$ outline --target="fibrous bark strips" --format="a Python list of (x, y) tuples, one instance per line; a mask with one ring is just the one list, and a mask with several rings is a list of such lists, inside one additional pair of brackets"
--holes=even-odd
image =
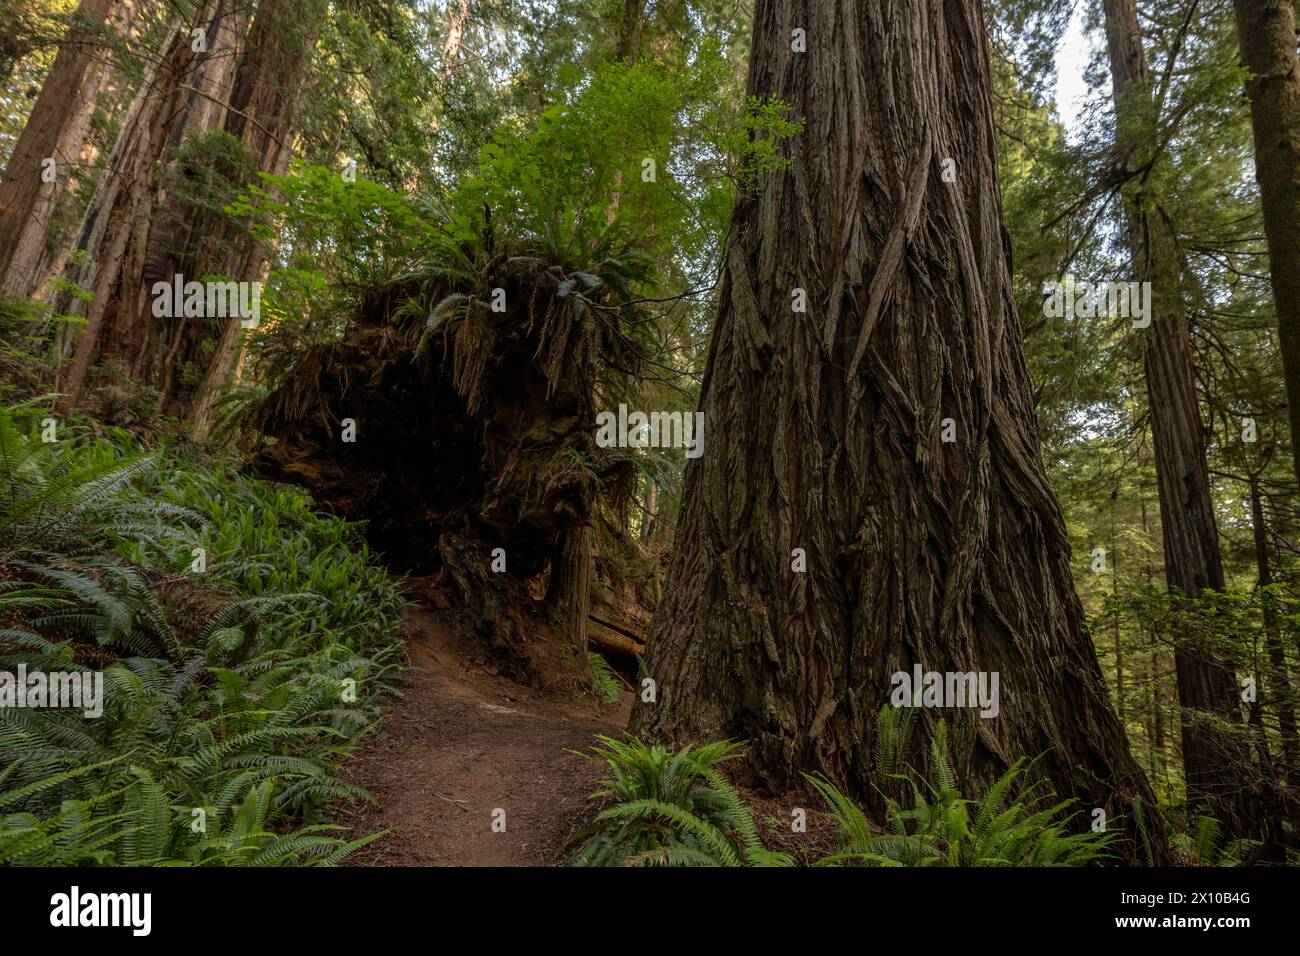
[[(953, 770), (971, 791), (989, 784), (1018, 757), (1044, 755), (1040, 766), (1060, 795), (1133, 823), (1133, 798), (1152, 799), (1111, 708), (1072, 583), (1062, 514), (1045, 478), (1010, 284), (1009, 244), (1001, 219), (985, 35), (975, 0), (903, 0), (890, 4), (796, 0), (758, 0), (748, 93), (785, 100), (807, 127), (788, 149), (792, 164), (737, 204), (702, 398), (710, 438), (702, 458), (688, 468), (676, 547), (648, 647), (648, 673), (657, 683), (657, 702), (638, 706), (632, 729), (664, 740), (746, 738), (755, 772), (776, 787), (796, 782), (799, 770), (821, 769), (867, 799), (874, 797), (871, 757), (879, 708), (888, 701), (891, 674), (921, 664), (927, 670), (1000, 672), (1002, 695), (999, 717), (983, 720), (972, 710), (926, 711), (928, 724), (945, 717), (951, 726)], [(806, 550), (807, 573), (792, 571), (792, 551)], [(791, 49), (794, 29), (806, 31), (806, 53)], [(793, 311), (795, 289), (806, 290), (807, 312)], [(943, 442), (944, 419), (952, 419), (955, 441)]]

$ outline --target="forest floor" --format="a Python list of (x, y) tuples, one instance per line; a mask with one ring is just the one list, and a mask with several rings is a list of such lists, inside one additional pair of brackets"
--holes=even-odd
[[(358, 835), (392, 827), (396, 831), (359, 851), (347, 861), (353, 866), (562, 866), (576, 848), (564, 849), (568, 839), (590, 821), (594, 810), (587, 796), (598, 788), (606, 767), (570, 752), (589, 750), (596, 734), (620, 735), (628, 723), (634, 695), (626, 690), (621, 701), (598, 713), (592, 705), (561, 701), (500, 676), (488, 661), (471, 657), (453, 631), (424, 605), (411, 605), (405, 612), (408, 661), (402, 687), (405, 697), (388, 702), (380, 727), (361, 743), (344, 768), (343, 777), (370, 790), (378, 803), (343, 811), (336, 815)], [(494, 832), (493, 821), (496, 810), (505, 810), (505, 832)]]

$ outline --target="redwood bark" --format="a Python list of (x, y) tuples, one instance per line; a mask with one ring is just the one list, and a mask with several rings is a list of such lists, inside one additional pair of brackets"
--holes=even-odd
[[(445, 97), (457, 65), (464, 32), (468, 24), (470, 11), (469, 0), (450, 0), (446, 8), (447, 27), (442, 46), (438, 72), (439, 85)], [(436, 133), (440, 125), (440, 117), (436, 115), (431, 118), (432, 131)]]
[(165, 150), (170, 129), (182, 112), (176, 103), (185, 99), (179, 87), (195, 62), (189, 34), (178, 21), (169, 33), (155, 66), (147, 75), (133, 101), (80, 228), (78, 246), (89, 258), (74, 278), (78, 285), (93, 290), (84, 327), (77, 337), (72, 362), (61, 385), (60, 411), (65, 411), (77, 405), (107, 317), (124, 297), (134, 306), (141, 291), (135, 283), (139, 276), (124, 276), (130, 238), (148, 218), (149, 202), (156, 167)]
[[(874, 803), (872, 752), (879, 710), (891, 698), (891, 674), (913, 670), (999, 672), (1001, 693), (999, 716), (983, 719), (971, 708), (925, 709), (921, 719), (950, 725), (953, 769), (968, 792), (984, 788), (1019, 758), (1044, 755), (1038, 766), (1059, 794), (1132, 823), (1135, 796), (1149, 812), (1154, 800), (1112, 709), (1072, 582), (1063, 516), (1046, 480), (1011, 288), (1009, 240), (1002, 223), (985, 33), (977, 0), (903, 0), (889, 5), (825, 0), (758, 0), (747, 92), (784, 99), (807, 128), (787, 151), (794, 163), (737, 203), (701, 401), (708, 432), (703, 456), (689, 465), (669, 577), (648, 644), (648, 672), (657, 683), (657, 703), (637, 705), (633, 729), (663, 741), (746, 738), (753, 771), (774, 788), (799, 783), (798, 771), (821, 770)], [(807, 53), (791, 51), (793, 28), (806, 30)], [(807, 291), (807, 313), (792, 311), (794, 289)], [(806, 551), (807, 572), (791, 570), (796, 547)], [(952, 419), (957, 440), (944, 442), (945, 419)]]
[[(39, 269), (57, 204), (69, 181), (69, 166), (78, 162), (89, 135), (99, 92), (111, 69), (102, 53), (99, 32), (106, 24), (119, 33), (128, 29), (137, 7), (132, 0), (83, 0), (48, 74), (0, 182), (0, 292), (20, 298), (30, 296), (39, 283)], [(55, 160), (53, 179), (44, 181), (45, 161)]]
[[(236, 77), (230, 112), (226, 117), (225, 131), (242, 139), (260, 171), (283, 176), (292, 157), (292, 141), (297, 119), (298, 91), (307, 67), (307, 56), (315, 41), (315, 29), (309, 26), (303, 35), (294, 20), (306, 10), (318, 10), (315, 4), (305, 5), (299, 0), (269, 0), (258, 9)], [(201, 436), (211, 428), (213, 406), (228, 382), (243, 348), (243, 332), (239, 320), (227, 319), (219, 331), (216, 347), (189, 410), (188, 420)], [(267, 260), (273, 248), (268, 244), (244, 235), (236, 237), (224, 262), (213, 269), (237, 281), (260, 281), (265, 277)]]
[[(233, 0), (206, 0), (187, 21), (178, 21), (159, 54), (154, 74), (142, 85), (116, 143), (100, 185), (83, 219), (79, 244), (91, 261), (75, 278), (80, 285), (96, 290), (62, 390), (62, 408), (76, 405), (94, 356), (102, 343), (128, 361), (134, 374), (143, 374), (152, 362), (159, 365), (165, 386), (170, 365), (164, 353), (179, 323), (160, 329), (151, 314), (151, 282), (164, 277), (178, 242), (175, 211), (164, 185), (163, 168), (187, 132), (208, 128), (202, 125), (219, 121), (226, 107), (221, 101), (230, 88), (248, 6)], [(207, 50), (194, 50), (191, 28), (204, 27)]]
[[(203, 341), (202, 326), (183, 317), (159, 320), (152, 315), (152, 297), (146, 293), (156, 281), (170, 281), (176, 273), (191, 278), (222, 273), (231, 245), (215, 215), (205, 210), (198, 210), (168, 192), (168, 183), (175, 181), (181, 168), (174, 154), (188, 134), (220, 129), (231, 121), (237, 70), (244, 56), (251, 8), (244, 0), (210, 0), (204, 19), (206, 50), (200, 52), (189, 75), (180, 86), (185, 99), (183, 118), (172, 126), (167, 149), (161, 159), (170, 175), (161, 175), (150, 200), (151, 215), (132, 247), (133, 257), (124, 270), (141, 292), (134, 301), (123, 298), (113, 329), (116, 349), (124, 356), (133, 377), (155, 380), (159, 390), (158, 409), (160, 413), (172, 397), (176, 362), (192, 359)], [(171, 341), (159, 368), (158, 353)]]
[(588, 645), (587, 633), (590, 598), (592, 555), (592, 529), (590, 523), (577, 523), (566, 527), (560, 532), (551, 566), (551, 576), (548, 586), (547, 603), (561, 633), (569, 640), (580, 655), (586, 653)]
[[(1224, 578), (1205, 449), (1204, 431), (1197, 401), (1188, 322), (1185, 315), (1178, 236), (1156, 197), (1147, 190), (1145, 177), (1137, 174), (1124, 189), (1129, 246), (1136, 280), (1150, 283), (1151, 324), (1146, 334), (1144, 365), (1160, 508), (1166, 582), (1176, 596), (1194, 600), (1207, 589), (1222, 590)], [(1251, 769), (1248, 751), (1230, 725), (1240, 723), (1239, 691), (1231, 663), (1204, 642), (1182, 634), (1175, 645), (1175, 667), (1181, 716), (1182, 750), (1190, 812), (1212, 812), (1230, 832), (1240, 833), (1247, 813), (1240, 798), (1243, 775)], [(1116, 158), (1123, 171), (1134, 172), (1160, 159), (1152, 155), (1155, 106), (1135, 0), (1103, 0), (1117, 127)]]
[(1300, 480), (1300, 62), (1297, 57), (1296, 8), (1290, 0), (1234, 0), (1241, 58), (1250, 75), (1245, 88), (1250, 101), (1255, 150), (1256, 179), (1259, 185), (1288, 402), (1295, 473)]

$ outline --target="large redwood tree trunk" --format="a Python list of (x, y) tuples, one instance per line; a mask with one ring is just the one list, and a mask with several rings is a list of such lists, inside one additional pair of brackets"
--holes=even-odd
[[(1134, 278), (1151, 284), (1151, 324), (1146, 333), (1144, 365), (1159, 497), (1166, 582), (1176, 594), (1192, 600), (1208, 589), (1221, 590), (1225, 583), (1208, 470), (1182, 286), (1181, 259), (1177, 234), (1158, 198), (1146, 190), (1140, 177), (1127, 185), (1124, 200)], [(1240, 798), (1250, 767), (1248, 750), (1230, 726), (1240, 722), (1240, 693), (1232, 667), (1215, 648), (1188, 635), (1174, 647), (1187, 799), (1193, 813), (1211, 811), (1229, 830), (1240, 834), (1247, 811)], [(1142, 169), (1153, 159), (1154, 104), (1135, 0), (1103, 0), (1113, 91), (1118, 119), (1117, 161), (1126, 172)]]
[(172, 125), (180, 114), (181, 84), (195, 65), (186, 22), (177, 17), (169, 31), (156, 61), (151, 65), (128, 110), (114, 146), (78, 230), (77, 247), (87, 259), (74, 273), (74, 282), (91, 291), (83, 329), (77, 334), (70, 365), (56, 385), (62, 393), (58, 408), (64, 413), (78, 404), (107, 318), (126, 301), (134, 308), (146, 290), (127, 272), (128, 248), (134, 238), (138, 246), (147, 228), (155, 166), (164, 154)]
[[(225, 131), (242, 139), (259, 171), (279, 176), (287, 172), (291, 159), (300, 89), (318, 30), (315, 19), (325, 15), (320, 3), (297, 0), (267, 0), (257, 9), (235, 80), (230, 111), (225, 120)], [(242, 325), (238, 319), (226, 319), (220, 328), (211, 360), (189, 407), (188, 420), (199, 434), (206, 434), (212, 423), (214, 404), (229, 381), (242, 351), (244, 340)], [(262, 281), (273, 245), (243, 233), (233, 238), (225, 258), (212, 269), (237, 281)]]
[[(999, 672), (999, 716), (982, 719), (974, 709), (926, 709), (923, 721), (950, 723), (953, 767), (968, 790), (982, 789), (1019, 757), (1047, 754), (1040, 765), (1060, 794), (1131, 819), (1134, 796), (1150, 807), (1151, 795), (1112, 710), (1072, 584), (1064, 519), (1045, 479), (1009, 276), (1009, 243), (1001, 218), (985, 35), (977, 0), (901, 0), (889, 5), (836, 0), (758, 0), (748, 93), (785, 99), (808, 125), (789, 150), (792, 165), (740, 200), (734, 213), (717, 321), (701, 398), (707, 429), (703, 456), (688, 469), (672, 566), (648, 645), (648, 674), (657, 682), (657, 702), (637, 706), (634, 730), (671, 741), (746, 738), (755, 772), (774, 787), (796, 782), (800, 770), (822, 770), (871, 800), (877, 713), (890, 699), (892, 673), (913, 670)], [(791, 51), (794, 28), (806, 30), (806, 54)], [(792, 311), (794, 289), (807, 290), (807, 313)], [(807, 572), (792, 570), (792, 550), (806, 552)]]
[[(173, 125), (149, 201), (149, 223), (141, 225), (140, 240), (132, 243), (132, 258), (126, 265), (123, 277), (147, 291), (158, 281), (170, 281), (177, 273), (189, 278), (224, 274), (222, 266), (230, 244), (215, 214), (194, 208), (174, 187), (185, 174), (177, 152), (188, 135), (219, 129), (229, 121), (237, 68), (242, 61), (251, 8), (241, 0), (209, 0), (201, 22), (206, 32), (206, 50), (197, 57), (183, 86), (184, 106)], [(106, 334), (104, 349), (123, 358), (132, 376), (158, 385), (158, 410), (163, 411), (172, 395), (177, 369), (187, 362), (203, 365), (199, 347), (203, 340), (204, 322), (180, 317), (158, 319), (152, 315), (152, 297), (143, 293), (134, 299), (122, 298)]]
[[(162, 170), (188, 132), (203, 130), (223, 117), (248, 7), (233, 0), (203, 0), (189, 18), (177, 17), (131, 106), (79, 229), (78, 246), (89, 260), (73, 275), (77, 284), (93, 292), (66, 376), (60, 384), (62, 410), (77, 406), (90, 368), (101, 345), (127, 360), (138, 374), (151, 356), (166, 347), (158, 342), (151, 306), (151, 286), (175, 236), (169, 227), (173, 220)], [(190, 34), (194, 27), (204, 28), (208, 48), (195, 51)]]

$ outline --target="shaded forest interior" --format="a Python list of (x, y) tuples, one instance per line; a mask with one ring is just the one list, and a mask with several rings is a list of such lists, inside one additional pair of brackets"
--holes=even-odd
[[(429, 720), (502, 757), (478, 769), (475, 795), (538, 754), (561, 779), (575, 740), (611, 779), (590, 807), (555, 806), (588, 777), (537, 792), (526, 814), (548, 856), (430, 853), (436, 862), (573, 862), (586, 865), (1295, 864), (1300, 857), (1300, 463), (1300, 70), (1293, 0), (751, 0), (0, 0), (0, 863), (380, 863), (407, 822), (375, 812), (369, 788), (411, 812), (461, 813), (449, 781), (408, 778), (384, 759), (454, 776), (450, 746), (421, 750)], [(19, 670), (105, 690), (98, 715), (29, 694)]]

